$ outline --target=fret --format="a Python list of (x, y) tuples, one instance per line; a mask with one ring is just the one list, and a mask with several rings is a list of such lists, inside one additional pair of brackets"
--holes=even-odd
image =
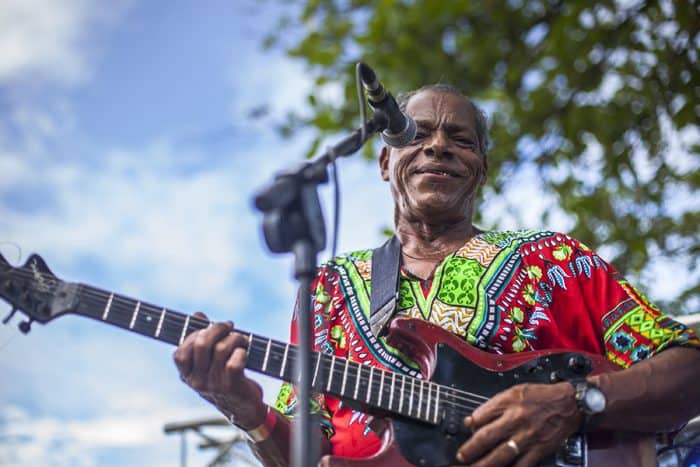
[(113, 293), (110, 293), (109, 297), (102, 316), (102, 320), (105, 321), (107, 318), (109, 314), (113, 299), (114, 295)]
[(345, 365), (343, 373), (342, 385), (341, 386), (340, 395), (344, 395), (345, 394), (345, 390), (347, 375), (348, 370), (349, 360), (345, 359)]
[(391, 377), (391, 385), (389, 403), (389, 407), (388, 405), (389, 410), (392, 410), (392, 406), (394, 394), (395, 380), (396, 373), (392, 372)]
[(353, 394), (353, 399), (355, 399), (356, 400), (358, 395), (359, 385), (361, 379), (361, 375), (362, 365), (358, 363), (357, 368), (357, 373), (355, 379), (355, 386)]
[(321, 352), (315, 352), (317, 353), (317, 357), (316, 364), (313, 377), (312, 380), (311, 385), (312, 389), (316, 385), (316, 381), (320, 365), (321, 359)]
[(414, 395), (415, 379), (416, 378), (411, 378), (411, 392), (409, 402), (408, 415), (410, 416), (412, 412)]
[(133, 313), (131, 321), (129, 325), (129, 329), (133, 329), (138, 315), (141, 304), (141, 302), (137, 301), (135, 309)]
[(287, 360), (288, 356), (289, 348), (289, 344), (287, 344), (286, 346), (285, 344), (285, 349), (281, 366), (279, 374), (280, 377), (283, 377)]
[(421, 414), (421, 410), (423, 398), (424, 381), (422, 379), (420, 382), (419, 397), (419, 401), (417, 411), (417, 417), (420, 418)]
[(433, 422), (437, 424), (439, 420), (438, 419), (438, 411), (440, 400), (440, 385), (437, 384), (435, 385), (436, 389), (436, 394), (434, 407), (434, 411)]
[(377, 405), (381, 407), (381, 403), (383, 395), (384, 379), (384, 377), (386, 372), (385, 371), (381, 371), (381, 376), (379, 392), (378, 400), (377, 401)]
[(404, 395), (405, 379), (405, 375), (401, 375), (402, 380), (401, 385), (400, 395), (399, 408), (398, 410), (400, 414), (402, 412)]
[(335, 362), (335, 356), (333, 355), (331, 359), (331, 364), (326, 388), (326, 392), (329, 392), (330, 390), (333, 377), (333, 374)]
[(267, 367), (272, 339), (268, 339), (261, 369), (262, 372), (265, 372)]
[(247, 355), (251, 355), (250, 354), (252, 348), (253, 340), (255, 336), (251, 333), (249, 333), (248, 338), (248, 344), (246, 350)]
[(163, 308), (160, 315), (155, 335), (156, 338), (159, 338), (162, 328), (164, 317), (166, 312), (166, 308)]
[(185, 321), (178, 343), (181, 345), (185, 338), (190, 319), (190, 317), (191, 316), (187, 315)]
[(366, 399), (366, 403), (369, 403), (371, 396), (372, 387), (372, 383), (374, 367), (370, 367), (370, 374), (367, 391)]
[(425, 419), (430, 421), (430, 417), (431, 403), (433, 401), (432, 392), (432, 383), (428, 380), (427, 387), (427, 396), (425, 408)]

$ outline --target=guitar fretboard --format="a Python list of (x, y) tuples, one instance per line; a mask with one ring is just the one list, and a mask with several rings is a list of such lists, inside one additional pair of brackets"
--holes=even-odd
[[(312, 352), (313, 368), (312, 386), (315, 391), (332, 395), (359, 405), (365, 410), (390, 413), (437, 425), (442, 418), (442, 404), (455, 397), (451, 389), (432, 382), (393, 372), (317, 352)], [(188, 335), (209, 325), (207, 320), (143, 302), (86, 285), (79, 284), (77, 313), (174, 345), (180, 345)], [(296, 346), (242, 331), (237, 331), (248, 336), (247, 368), (266, 375), (293, 383), (299, 381), (295, 373), (297, 354)]]

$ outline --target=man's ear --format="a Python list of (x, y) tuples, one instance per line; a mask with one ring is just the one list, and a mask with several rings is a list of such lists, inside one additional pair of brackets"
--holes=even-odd
[(381, 176), (384, 181), (389, 181), (389, 158), (390, 148), (387, 146), (382, 146), (379, 157), (379, 162), (380, 172)]
[(484, 169), (480, 183), (481, 187), (485, 185), (488, 179), (488, 160), (486, 156), (484, 156), (483, 161)]

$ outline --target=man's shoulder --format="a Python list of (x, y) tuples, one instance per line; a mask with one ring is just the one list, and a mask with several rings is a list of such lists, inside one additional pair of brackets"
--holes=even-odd
[(518, 230), (502, 230), (486, 231), (476, 236), (477, 239), (503, 248), (531, 244), (536, 244), (544, 246), (551, 245), (557, 245), (566, 242), (575, 242), (577, 241), (567, 234), (555, 231), (536, 229), (520, 229)]
[(371, 262), (373, 250), (372, 247), (368, 249), (361, 249), (342, 253), (324, 262), (324, 266), (339, 265), (347, 264), (349, 262), (355, 263), (362, 262)]

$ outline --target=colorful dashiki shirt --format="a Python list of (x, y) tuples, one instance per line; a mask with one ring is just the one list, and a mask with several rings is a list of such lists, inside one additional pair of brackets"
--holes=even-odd
[[(492, 353), (509, 353), (552, 348), (564, 348), (606, 355), (609, 359), (622, 367), (627, 367), (668, 347), (676, 345), (700, 347), (700, 342), (690, 329), (663, 314), (609, 265), (588, 248), (567, 235), (553, 232), (524, 230), (482, 233), (476, 236), (442, 262), (425, 282), (401, 271), (398, 316), (427, 320), (463, 338), (467, 342)], [(368, 323), (372, 250), (363, 250), (338, 257), (321, 268), (314, 284), (312, 296), (315, 350), (405, 374), (417, 375), (417, 366), (385, 342), (370, 335)], [(367, 457), (379, 450), (381, 441), (369, 427), (371, 416), (352, 410), (334, 397), (318, 395), (313, 405), (321, 414), (323, 427), (331, 442), (334, 456)], [(275, 407), (283, 413), (292, 416), (297, 402), (292, 386), (283, 384)], [(296, 342), (295, 317), (292, 324), (292, 342)]]

